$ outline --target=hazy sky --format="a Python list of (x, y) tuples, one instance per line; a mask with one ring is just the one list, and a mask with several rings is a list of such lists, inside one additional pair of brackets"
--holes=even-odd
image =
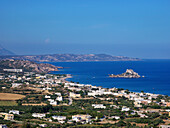
[(120, 55), (143, 58), (160, 58), (164, 59), (166, 58), (170, 59), (170, 0), (0, 0), (0, 44), (4, 47), (18, 54), (42, 54), (65, 53), (79, 53), (83, 54), (90, 53), (105, 53), (115, 55)]

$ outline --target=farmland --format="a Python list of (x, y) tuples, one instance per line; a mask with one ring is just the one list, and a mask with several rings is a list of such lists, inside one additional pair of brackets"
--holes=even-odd
[(0, 100), (3, 100), (12, 101), (21, 99), (25, 97), (26, 96), (18, 94), (6, 93), (0, 93)]
[(17, 103), (14, 101), (0, 101), (0, 106), (17, 106)]

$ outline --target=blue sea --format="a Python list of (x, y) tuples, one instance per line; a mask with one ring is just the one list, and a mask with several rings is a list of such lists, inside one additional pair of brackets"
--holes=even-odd
[[(77, 82), (84, 84), (90, 84), (103, 87), (110, 88), (114, 87), (118, 88), (129, 89), (130, 91), (141, 92), (141, 91), (153, 93), (158, 94), (170, 95), (170, 60), (143, 60), (141, 61), (125, 61), (105, 62), (52, 62), (51, 64), (64, 67), (65, 68), (58, 71), (54, 73), (59, 74), (71, 74), (74, 76), (71, 78), (67, 80)], [(146, 77), (142, 78), (135, 78), (131, 79), (125, 78), (110, 78), (109, 79), (108, 74), (119, 74), (123, 73), (127, 70), (125, 69), (132, 69), (140, 75), (144, 75)]]

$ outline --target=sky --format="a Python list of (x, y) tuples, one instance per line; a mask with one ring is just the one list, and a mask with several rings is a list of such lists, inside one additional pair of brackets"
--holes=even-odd
[(0, 45), (16, 54), (21, 55), (53, 54), (62, 53), (89, 54), (95, 54), (102, 53), (114, 55), (118, 55), (148, 59), (170, 59), (170, 0), (0, 0)]

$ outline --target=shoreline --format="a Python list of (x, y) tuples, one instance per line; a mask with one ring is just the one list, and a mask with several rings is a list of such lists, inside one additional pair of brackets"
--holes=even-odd
[[(142, 91), (151, 93), (156, 94), (166, 95), (170, 96), (170, 94), (168, 90), (168, 77), (164, 75), (164, 70), (167, 68), (162, 69), (161, 71), (155, 68), (155, 69), (146, 70), (141, 70), (140, 66), (141, 67), (146, 66), (149, 68), (155, 65), (163, 65), (167, 63), (163, 62), (157, 62), (159, 63), (151, 62), (147, 62), (143, 63), (143, 62), (138, 63), (132, 62), (134, 63), (125, 63), (125, 67), (124, 65), (123, 70), (122, 69), (114, 70), (116, 68), (111, 68), (112, 64), (113, 66), (115, 65), (116, 66), (123, 63), (119, 63), (113, 64), (100, 62), (94, 63), (89, 63), (88, 65), (93, 67), (97, 66), (94, 70), (90, 67), (86, 67), (87, 71), (81, 68), (87, 64), (85, 63), (74, 64), (70, 64), (66, 62), (62, 63), (64, 64), (57, 63), (53, 63), (55, 66), (59, 65), (65, 67), (69, 67), (73, 69), (68, 69), (62, 68), (64, 69), (58, 69), (60, 70), (54, 73), (58, 74), (71, 74), (71, 77), (67, 78), (66, 77), (66, 81), (80, 82), (80, 83), (85, 84), (90, 84), (104, 87), (105, 88), (110, 88), (114, 87), (126, 89), (136, 92), (140, 92)], [(104, 75), (108, 74), (115, 71), (116, 74), (120, 73), (127, 69), (128, 64), (137, 64), (137, 69), (135, 66), (134, 68), (130, 67), (129, 68), (133, 69), (139, 73), (140, 73), (141, 77), (140, 79), (131, 79), (123, 78), (113, 79), (111, 80), (109, 76), (105, 77)], [(108, 70), (108, 68), (100, 69), (102, 71), (97, 71), (98, 67), (102, 65), (101, 64), (110, 66)], [(161, 78), (160, 78), (158, 73), (162, 74)], [(145, 79), (142, 78), (143, 74), (145, 78)], [(169, 74), (167, 69), (166, 73)], [(152, 73), (153, 70), (156, 73)]]
[[(165, 94), (155, 93), (150, 92), (146, 92), (142, 90), (140, 92), (138, 91), (132, 91), (128, 89), (122, 88), (113, 87), (109, 87), (109, 89), (115, 88), (118, 89), (129, 90), (131, 92), (137, 93), (141, 93), (143, 91), (145, 93), (153, 94), (157, 95), (161, 95), (166, 96)], [(77, 83), (77, 82), (74, 81), (72, 82), (65, 79), (73, 78), (73, 75), (69, 74), (65, 74), (65, 75), (69, 75), (63, 78), (61, 78), (63, 82), (70, 83)], [(80, 84), (86, 85), (90, 85), (103, 88), (103, 89), (107, 89), (108, 87), (99, 86), (90, 84), (79, 83)], [(168, 96), (170, 96), (169, 94)]]

